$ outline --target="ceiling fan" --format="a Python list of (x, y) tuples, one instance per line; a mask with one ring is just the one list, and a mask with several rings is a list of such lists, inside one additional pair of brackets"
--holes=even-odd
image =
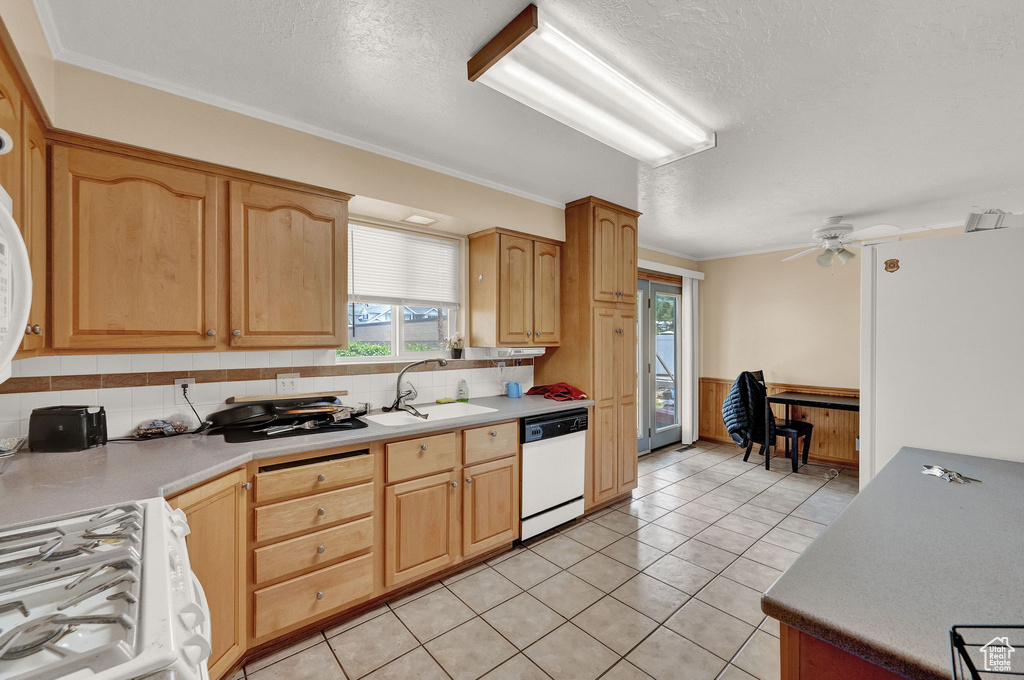
[(854, 231), (853, 225), (843, 222), (843, 216), (828, 217), (824, 225), (813, 230), (812, 235), (814, 241), (812, 247), (781, 260), (785, 262), (796, 259), (822, 249), (816, 260), (817, 264), (823, 267), (831, 266), (836, 259), (844, 265), (856, 255), (848, 248), (858, 248), (853, 242), (890, 236), (900, 232), (900, 228), (892, 225), (880, 224)]

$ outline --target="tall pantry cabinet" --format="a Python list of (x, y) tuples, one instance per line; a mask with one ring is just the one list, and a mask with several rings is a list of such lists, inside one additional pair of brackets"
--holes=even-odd
[(594, 197), (587, 197), (566, 205), (566, 240), (562, 247), (561, 308), (561, 346), (548, 351), (535, 361), (535, 383), (542, 384), (564, 381), (578, 387), (596, 402), (591, 423), (592, 451), (588, 460), (585, 496), (587, 509), (633, 490), (637, 480), (637, 339), (636, 296), (637, 270), (637, 220), (640, 213)]

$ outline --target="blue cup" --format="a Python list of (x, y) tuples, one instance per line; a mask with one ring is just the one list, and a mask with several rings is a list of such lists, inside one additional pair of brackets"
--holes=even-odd
[(520, 398), (523, 396), (522, 387), (521, 383), (517, 381), (511, 381), (507, 383), (507, 396), (511, 398)]

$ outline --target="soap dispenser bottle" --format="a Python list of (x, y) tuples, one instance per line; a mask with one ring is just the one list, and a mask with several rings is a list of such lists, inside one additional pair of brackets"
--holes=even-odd
[(469, 402), (469, 394), (468, 385), (465, 379), (460, 379), (458, 383), (457, 394), (457, 401), (462, 402)]

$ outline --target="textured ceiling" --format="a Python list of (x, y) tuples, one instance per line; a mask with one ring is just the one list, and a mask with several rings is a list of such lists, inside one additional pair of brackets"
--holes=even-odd
[(540, 10), (651, 90), (718, 132), (718, 148), (654, 170), (634, 161), (465, 78), (465, 60), (524, 7), (526, 0), (239, 0), (158, 2), (154, 0), (37, 0), (58, 58), (158, 86), (227, 100), (488, 182), (559, 203), (592, 193), (633, 206), (638, 192), (643, 245), (703, 258), (804, 241), (826, 216), (842, 213), (859, 228), (886, 221), (906, 228), (958, 224), (973, 205), (1024, 211), (1024, 4), (1017, 0), (705, 0), (539, 0)]

